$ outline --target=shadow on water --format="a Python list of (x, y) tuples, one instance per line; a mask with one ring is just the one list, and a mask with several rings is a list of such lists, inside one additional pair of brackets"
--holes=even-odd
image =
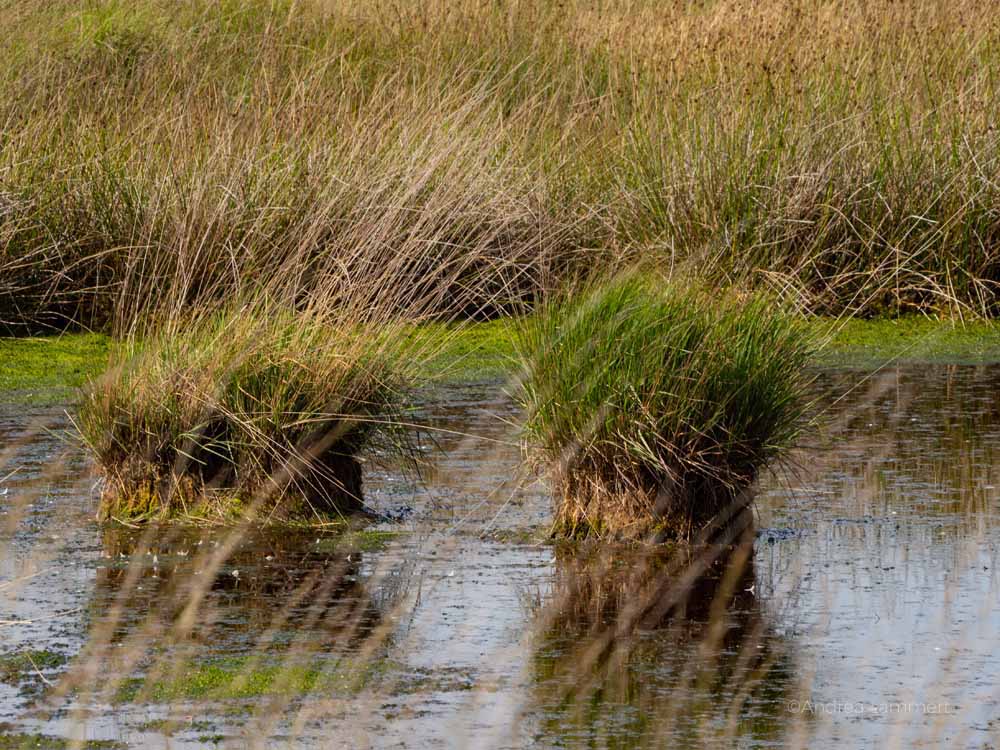
[(91, 604), (95, 626), (116, 615), (115, 640), (125, 638), (138, 627), (156, 626), (168, 629), (179, 620), (194, 600), (199, 601), (198, 626), (189, 633), (190, 638), (217, 651), (239, 651), (254, 645), (253, 640), (263, 632), (296, 632), (316, 648), (345, 648), (366, 638), (379, 623), (380, 613), (359, 577), (364, 553), (336, 536), (277, 529), (257, 528), (242, 532), (235, 547), (217, 561), (213, 559), (226, 540), (222, 534), (177, 527), (151, 533), (109, 525), (102, 530), (104, 565), (98, 568)]
[[(35, 717), (50, 721), (69, 714), (70, 721), (85, 722), (95, 706), (111, 706), (115, 714), (127, 709), (141, 717), (141, 705), (158, 706), (156, 735), (173, 735), (177, 717), (190, 714), (192, 702), (200, 703), (202, 714), (221, 701), (245, 705), (246, 715), (236, 725), (253, 721), (263, 737), (273, 732), (285, 713), (310, 695), (350, 695), (363, 688), (379, 669), (392, 636), (383, 616), (394, 596), (390, 586), (379, 586), (379, 600), (372, 597), (361, 573), (366, 554), (351, 536), (317, 535), (283, 529), (244, 529), (233, 540), (228, 532), (177, 526), (139, 531), (106, 525), (101, 531), (103, 547), (87, 611), (90, 630), (85, 645), (35, 712)], [(212, 722), (216, 732), (230, 725), (224, 717)]]
[(641, 747), (649, 744), (740, 737), (766, 742), (778, 738), (792, 669), (788, 644), (776, 634), (756, 594), (753, 529), (750, 524), (733, 544), (632, 550), (610, 548), (558, 549), (551, 594), (539, 603), (534, 671), (542, 735), (563, 738), (570, 744), (603, 747)]

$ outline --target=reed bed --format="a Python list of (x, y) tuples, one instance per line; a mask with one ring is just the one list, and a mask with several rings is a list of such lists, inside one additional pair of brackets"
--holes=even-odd
[(519, 394), (525, 408), (525, 438), (530, 453), (551, 476), (556, 496), (554, 534), (567, 536), (690, 537), (739, 519), (750, 503), (746, 492), (761, 471), (793, 444), (807, 407), (804, 396), (811, 343), (802, 326), (764, 296), (713, 295), (698, 284), (631, 273), (567, 302), (552, 305), (523, 327), (520, 339), (524, 372)]
[(8, 328), (127, 325), (153, 301), (176, 310), (244, 291), (264, 278), (362, 277), (390, 253), (409, 271), (404, 289), (443, 269), (462, 269), (438, 304), (449, 312), (488, 316), (537, 299), (567, 278), (643, 257), (667, 267), (696, 262), (712, 280), (767, 286), (819, 312), (993, 314), (999, 275), (996, 246), (998, 22), (986, 0), (917, 3), (799, 0), (724, 3), (568, 2), (365, 4), (258, 0), (239, 2), (100, 1), (57, 4), (7, 3), (0, 13), (0, 317)]

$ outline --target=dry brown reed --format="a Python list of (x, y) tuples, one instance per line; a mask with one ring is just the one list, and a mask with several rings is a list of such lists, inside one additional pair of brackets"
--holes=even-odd
[(569, 2), (366, 4), (332, 2), (170, 3), (146, 0), (138, 3), (7, 4), (0, 16), (3, 141), (0, 145), (0, 316), (9, 327), (129, 324), (154, 300), (171, 311), (278, 279), (309, 286), (332, 274), (353, 282), (389, 258), (406, 276), (400, 295), (442, 273), (454, 283), (439, 291), (441, 308), (474, 316), (534, 299), (559, 279), (626, 258), (656, 258), (664, 267), (689, 260), (714, 279), (768, 284), (816, 311), (992, 313), (997, 272), (995, 87), (997, 24), (984, 0), (912, 3), (799, 0), (723, 3)]

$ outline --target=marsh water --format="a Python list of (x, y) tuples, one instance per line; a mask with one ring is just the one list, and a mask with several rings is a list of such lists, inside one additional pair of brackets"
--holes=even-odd
[(373, 463), (366, 467), (365, 500), (391, 518), (362, 533), (191, 528), (134, 529), (95, 523), (98, 489), (83, 452), (60, 439), (69, 424), (62, 408), (1, 407), (0, 429), (0, 722), (7, 735), (44, 744), (54, 738), (103, 742), (104, 746), (169, 747), (276, 745), (327, 747), (775, 747), (992, 747), (1000, 738), (1000, 470), (993, 459), (1000, 431), (1000, 366), (910, 366), (877, 371), (821, 371), (813, 387), (818, 418), (787, 466), (761, 479), (750, 540), (728, 551), (674, 548), (658, 552), (553, 545), (543, 538), (550, 502), (543, 485), (521, 468), (514, 408), (499, 382), (447, 387), (429, 397), (424, 416), (433, 427), (426, 465), (416, 477)]

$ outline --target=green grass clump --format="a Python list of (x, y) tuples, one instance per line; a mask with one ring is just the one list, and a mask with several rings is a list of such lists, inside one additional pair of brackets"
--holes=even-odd
[(78, 427), (106, 479), (101, 515), (131, 520), (180, 516), (223, 519), (264, 514), (269, 518), (322, 517), (362, 509), (360, 450), (380, 442), (387, 448), (402, 448), (403, 435), (397, 427), (410, 364), (416, 360), (390, 333), (313, 314), (251, 308), (175, 319), (140, 342), (124, 342), (110, 371), (87, 388), (79, 408)]
[(575, 536), (595, 534), (636, 538), (651, 533), (687, 537), (731, 510), (762, 469), (796, 438), (803, 414), (804, 369), (811, 353), (809, 333), (797, 320), (780, 312), (766, 296), (741, 297), (714, 293), (696, 284), (629, 274), (565, 304), (553, 305), (522, 330), (521, 345), (525, 369), (521, 397), (526, 408), (525, 436), (553, 475), (557, 497), (555, 522), (558, 533)]

